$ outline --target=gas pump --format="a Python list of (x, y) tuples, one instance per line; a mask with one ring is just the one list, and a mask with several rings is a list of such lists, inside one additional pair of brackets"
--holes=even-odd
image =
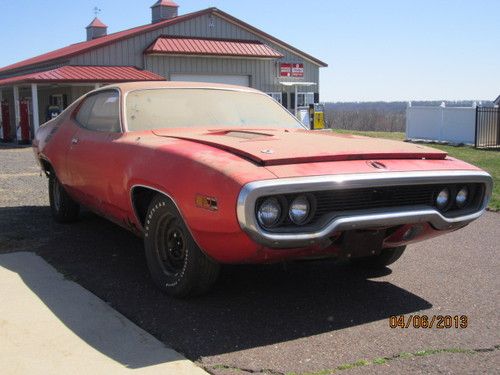
[(21, 99), (19, 104), (20, 114), (20, 121), (19, 125), (17, 129), (17, 138), (19, 143), (26, 144), (30, 143), (30, 125), (29, 106), (29, 102), (27, 98)]
[(309, 112), (310, 126), (311, 130), (316, 130), (323, 129), (325, 128), (324, 113), (324, 105), (322, 104), (310, 104), (309, 108)]
[(9, 104), (7, 100), (2, 100), (1, 103), (2, 125), (2, 131), (0, 135), (2, 136), (2, 141), (5, 142), (10, 142), (11, 140), (10, 116), (9, 109)]
[(57, 117), (61, 112), (61, 110), (59, 106), (55, 105), (49, 105), (47, 108), (46, 121), (49, 121)]

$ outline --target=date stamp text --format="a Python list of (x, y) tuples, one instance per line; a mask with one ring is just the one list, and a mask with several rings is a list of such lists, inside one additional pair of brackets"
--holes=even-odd
[(430, 329), (434, 328), (439, 329), (464, 329), (468, 327), (469, 321), (468, 316), (464, 315), (434, 315), (430, 316), (426, 315), (398, 315), (389, 317), (389, 326), (393, 329), (400, 328), (404, 329), (415, 328)]

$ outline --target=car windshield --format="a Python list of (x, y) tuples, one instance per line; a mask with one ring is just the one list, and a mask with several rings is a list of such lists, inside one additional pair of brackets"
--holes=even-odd
[(126, 98), (126, 110), (127, 126), (129, 131), (152, 130), (166, 128), (195, 128), (199, 127), (234, 128), (302, 128), (301, 123), (278, 103), (266, 95), (258, 93), (229, 90), (192, 88), (172, 89), (148, 89), (129, 92)]

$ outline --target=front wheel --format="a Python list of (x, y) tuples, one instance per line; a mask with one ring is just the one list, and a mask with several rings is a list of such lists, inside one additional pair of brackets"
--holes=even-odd
[(184, 297), (202, 294), (209, 290), (218, 277), (219, 265), (204, 254), (196, 244), (175, 205), (166, 197), (158, 195), (150, 204), (146, 219), (144, 236), (145, 254), (149, 270), (156, 285), (163, 291), (170, 295), (177, 297)]
[(377, 255), (353, 259), (350, 261), (355, 265), (363, 268), (378, 269), (383, 268), (397, 261), (402, 255), (406, 248), (406, 246), (402, 246), (394, 248), (383, 249), (381, 253)]
[(75, 221), (78, 217), (80, 207), (67, 193), (55, 175), (49, 176), (49, 198), (52, 215), (57, 222), (64, 223)]

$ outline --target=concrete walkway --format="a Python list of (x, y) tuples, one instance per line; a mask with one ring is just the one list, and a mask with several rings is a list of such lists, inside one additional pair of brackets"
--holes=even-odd
[(201, 375), (207, 373), (135, 325), (104, 302), (74, 282), (67, 280), (41, 258), (31, 253), (12, 253), (0, 255), (0, 366), (2, 374), (113, 374), (128, 373), (178, 375), (190, 374)]

